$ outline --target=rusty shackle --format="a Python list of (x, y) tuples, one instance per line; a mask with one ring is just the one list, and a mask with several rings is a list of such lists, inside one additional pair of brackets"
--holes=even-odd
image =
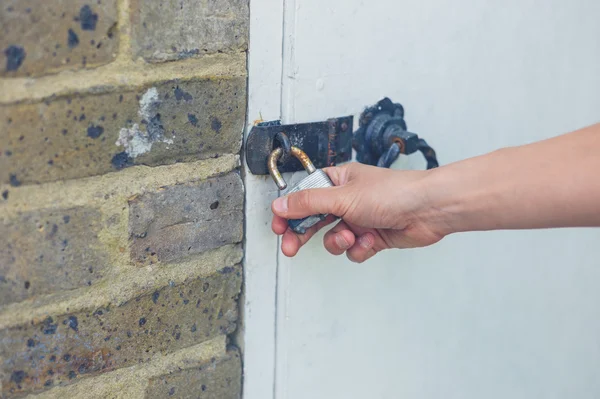
[[(287, 184), (283, 178), (277, 167), (277, 163), (283, 153), (281, 146), (272, 151), (268, 159), (268, 169), (271, 176), (280, 190), (284, 190), (287, 186)], [(298, 159), (308, 173), (311, 174), (317, 170), (306, 153), (297, 147), (291, 145), (290, 152), (296, 159)]]

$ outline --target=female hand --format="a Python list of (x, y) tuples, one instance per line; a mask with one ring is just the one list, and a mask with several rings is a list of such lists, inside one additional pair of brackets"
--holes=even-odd
[[(331, 254), (340, 255), (346, 252), (349, 259), (356, 262), (363, 262), (382, 250), (390, 248), (409, 248), (430, 245), (440, 240), (446, 233), (443, 225), (432, 223), (439, 219), (428, 205), (428, 197), (424, 189), (424, 181), (429, 171), (397, 171), (354, 163), (342, 166), (324, 169), (336, 187), (304, 190), (276, 199), (271, 206), (273, 211), (272, 230), (279, 235), (283, 235), (281, 248), (285, 256), (294, 256), (303, 245), (318, 231), (325, 226), (335, 221), (335, 215), (343, 219), (324, 236), (324, 246)], [(297, 219), (317, 214), (329, 214), (327, 219), (307, 230), (306, 234), (296, 234), (287, 226), (287, 219)]]

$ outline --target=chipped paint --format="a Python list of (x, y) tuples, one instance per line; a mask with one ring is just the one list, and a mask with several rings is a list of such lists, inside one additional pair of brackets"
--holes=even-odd
[(164, 130), (160, 122), (160, 113), (157, 112), (161, 103), (156, 86), (152, 87), (143, 94), (139, 101), (139, 107), (138, 114), (147, 125), (145, 131), (140, 129), (139, 123), (134, 124), (130, 127), (121, 128), (118, 138), (115, 145), (124, 147), (126, 153), (129, 157), (134, 158), (150, 151), (154, 143), (160, 143), (173, 144), (173, 140), (164, 137)]
[(139, 102), (140, 106), (139, 113), (140, 117), (147, 119), (151, 119), (151, 113), (160, 105), (160, 101), (157, 88), (156, 87), (152, 87), (145, 92), (142, 96)]

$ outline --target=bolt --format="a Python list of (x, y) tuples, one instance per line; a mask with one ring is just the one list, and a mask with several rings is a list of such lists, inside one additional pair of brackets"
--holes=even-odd
[(342, 131), (346, 131), (348, 127), (348, 124), (345, 122), (344, 121), (341, 125), (341, 129)]

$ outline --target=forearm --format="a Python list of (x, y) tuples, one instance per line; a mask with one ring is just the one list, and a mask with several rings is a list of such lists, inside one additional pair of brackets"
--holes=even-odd
[(434, 211), (436, 222), (441, 224), (448, 233), (465, 231), (586, 226), (600, 226), (600, 123), (572, 133), (529, 145), (504, 149), (482, 156), (455, 163), (435, 170), (425, 179), (424, 186), (430, 206)]

